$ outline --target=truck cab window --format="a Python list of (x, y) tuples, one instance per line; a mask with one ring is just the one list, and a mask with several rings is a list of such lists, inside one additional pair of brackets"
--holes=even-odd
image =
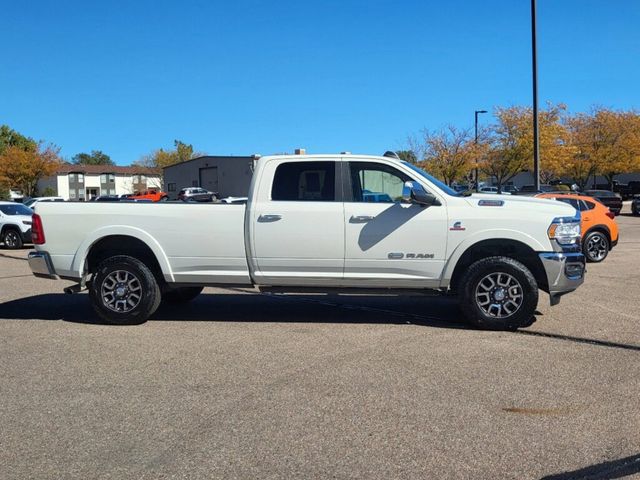
[(316, 201), (331, 202), (335, 201), (335, 162), (288, 162), (278, 166), (275, 173), (272, 189), (272, 201)]
[(350, 162), (350, 172), (352, 196), (352, 202), (385, 203), (392, 203), (401, 201), (404, 182), (411, 180), (411, 178), (394, 168), (387, 165), (370, 162)]

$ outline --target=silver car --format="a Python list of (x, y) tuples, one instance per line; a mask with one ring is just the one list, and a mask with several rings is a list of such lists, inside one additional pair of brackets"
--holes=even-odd
[(218, 194), (214, 192), (211, 192), (200, 187), (191, 187), (180, 190), (178, 195), (178, 199), (187, 202), (211, 202), (218, 198)]

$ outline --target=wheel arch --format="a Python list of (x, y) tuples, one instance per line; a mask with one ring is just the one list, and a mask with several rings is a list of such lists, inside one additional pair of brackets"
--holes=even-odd
[(455, 265), (448, 265), (450, 271), (448, 284), (450, 289), (456, 291), (460, 280), (469, 266), (481, 259), (496, 256), (502, 256), (511, 258), (523, 264), (530, 270), (541, 290), (548, 291), (548, 281), (544, 267), (537, 252), (529, 245), (519, 240), (508, 238), (494, 238), (490, 239), (481, 240), (466, 247), (456, 260)]
[(0, 235), (4, 235), (7, 230), (17, 230), (21, 235), (22, 231), (19, 225), (14, 223), (7, 223), (1, 226), (3, 227), (0, 230)]
[(78, 273), (78, 277), (82, 278), (93, 269), (98, 261), (112, 255), (129, 255), (145, 262), (149, 262), (149, 266), (160, 281), (174, 282), (174, 279), (167, 256), (156, 240), (143, 230), (133, 227), (122, 226), (115, 228), (111, 227), (97, 230), (91, 233), (83, 242), (75, 254), (71, 268)]

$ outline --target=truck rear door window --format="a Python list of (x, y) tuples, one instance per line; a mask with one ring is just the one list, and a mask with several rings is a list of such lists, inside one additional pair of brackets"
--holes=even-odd
[(335, 191), (335, 162), (290, 162), (279, 165), (275, 172), (271, 196), (273, 201), (317, 201), (332, 202), (336, 200)]

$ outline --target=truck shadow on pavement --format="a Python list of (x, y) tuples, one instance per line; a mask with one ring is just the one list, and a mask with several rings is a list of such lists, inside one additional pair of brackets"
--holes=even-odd
[(597, 480), (608, 480), (621, 478), (640, 473), (640, 454), (639, 454), (616, 460), (604, 462), (599, 464), (586, 467), (579, 470), (553, 475), (545, 476), (540, 480), (578, 480), (582, 479)]
[[(409, 324), (439, 328), (460, 329), (474, 329), (463, 321), (455, 299), (446, 297), (420, 296), (416, 297), (336, 295), (283, 295), (238, 293), (222, 294), (208, 294), (204, 293), (191, 302), (183, 305), (162, 304), (149, 321), (253, 322), (296, 323)], [(0, 319), (47, 320), (62, 320), (75, 323), (104, 324), (96, 315), (90, 305), (86, 294), (68, 295), (60, 293), (38, 295), (0, 303)]]

